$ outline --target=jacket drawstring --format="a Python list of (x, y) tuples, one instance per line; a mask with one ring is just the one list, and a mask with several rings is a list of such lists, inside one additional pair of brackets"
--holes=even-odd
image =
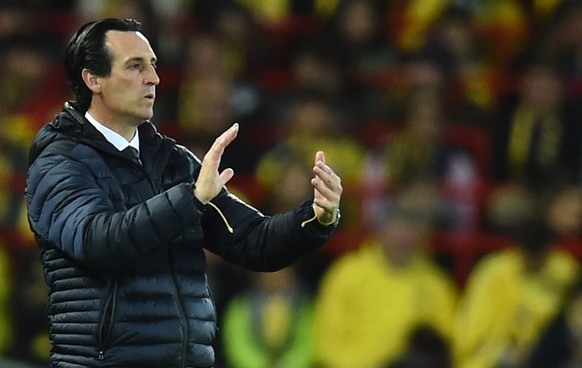
[(234, 233), (234, 230), (230, 225), (228, 221), (222, 212), (216, 205), (211, 202), (208, 202), (207, 204), (214, 208), (218, 213), (222, 219), (226, 226), (228, 231), (231, 233)]

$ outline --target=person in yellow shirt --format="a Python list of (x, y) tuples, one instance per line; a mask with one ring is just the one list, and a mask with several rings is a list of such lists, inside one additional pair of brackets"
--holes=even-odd
[(579, 268), (575, 260), (567, 253), (552, 246), (552, 233), (544, 216), (538, 215), (519, 224), (514, 234), (518, 245), (490, 253), (477, 264), (469, 278), (460, 300), (455, 322), (454, 337), (454, 355), (457, 366), (466, 368), (518, 367), (528, 356), (548, 324), (558, 312), (565, 294), (576, 280)]
[(406, 353), (408, 340), (411, 334), (418, 329), (427, 327), (447, 343), (450, 336), (456, 299), (456, 288), (445, 272), (436, 265), (424, 248), (427, 232), (423, 225), (424, 214), (420, 215), (413, 207), (400, 204), (390, 206), (387, 216), (372, 240), (365, 244), (359, 249), (346, 254), (332, 264), (324, 275), (316, 298), (314, 336), (316, 360), (324, 368), (372, 368), (391, 364)]
[(251, 273), (251, 284), (232, 298), (226, 306), (222, 334), (222, 342), (228, 366), (240, 368), (271, 368), (275, 367), (304, 368), (312, 367), (312, 322), (313, 316), (311, 295), (303, 283), (296, 267), (288, 267), (277, 272)]

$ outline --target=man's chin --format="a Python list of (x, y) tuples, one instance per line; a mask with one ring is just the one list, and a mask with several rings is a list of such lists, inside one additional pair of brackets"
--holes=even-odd
[(154, 114), (153, 115), (153, 111), (148, 111), (150, 112), (145, 112), (137, 115), (140, 119), (144, 121), (147, 120), (151, 120)]

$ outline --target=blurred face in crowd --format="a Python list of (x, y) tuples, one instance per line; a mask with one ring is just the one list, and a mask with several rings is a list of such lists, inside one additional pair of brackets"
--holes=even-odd
[(387, 220), (380, 231), (380, 241), (383, 245), (383, 249), (388, 261), (394, 266), (399, 267), (404, 267), (409, 264), (422, 246), (422, 231), (418, 225), (408, 216), (402, 216), (398, 215), (393, 218)]
[(83, 70), (83, 75), (85, 82), (92, 91), (93, 95), (89, 112), (97, 119), (118, 132), (128, 128), (134, 128), (153, 116), (153, 109), (155, 98), (155, 88), (160, 81), (156, 71), (156, 63), (157, 59), (155, 54), (146, 38), (139, 32), (108, 31), (106, 35), (106, 47), (109, 51), (111, 58), (111, 74), (102, 77), (94, 75), (87, 70)]
[(582, 234), (582, 190), (576, 187), (567, 189), (556, 198), (552, 204), (549, 211), (549, 221), (553, 231), (555, 231), (557, 235), (566, 237), (571, 236), (577, 236)]
[(542, 66), (536, 66), (529, 70), (526, 74), (521, 86), (521, 93), (523, 100), (537, 112), (543, 114), (551, 112), (561, 103), (563, 95), (562, 83), (558, 75), (548, 67)]
[(282, 177), (273, 188), (274, 192), (273, 197), (275, 201), (273, 210), (278, 211), (283, 211), (293, 207), (296, 203), (300, 203), (302, 199), (308, 197), (313, 189), (309, 184), (311, 172), (305, 169), (304, 163), (298, 160), (299, 161), (283, 162), (281, 164), (285, 169), (281, 171)]
[(340, 27), (348, 41), (355, 44), (364, 43), (373, 38), (376, 31), (377, 19), (374, 13), (374, 10), (369, 2), (365, 1), (351, 1), (344, 11), (343, 15), (340, 22)]
[(305, 101), (295, 106), (292, 112), (292, 121), (294, 134), (295, 133), (306, 136), (311, 136), (316, 137), (325, 133), (332, 129), (333, 116), (328, 106), (318, 101)]

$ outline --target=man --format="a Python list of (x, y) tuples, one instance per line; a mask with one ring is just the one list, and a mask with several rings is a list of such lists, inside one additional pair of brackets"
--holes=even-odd
[(323, 152), (316, 152), (313, 179), (314, 197), (294, 210), (267, 217), (229, 193), (224, 185), (235, 175), (232, 169), (218, 170), (223, 150), (237, 137), (237, 123), (218, 137), (201, 162), (182, 146), (159, 134), (148, 120), (152, 117), (156, 86), (160, 81), (156, 72), (156, 57), (148, 41), (139, 31), (140, 23), (134, 20), (105, 19), (82, 26), (69, 42), (65, 59), (66, 73), (75, 97), (51, 123), (42, 128), (31, 147), (29, 173), (26, 188), (30, 224), (42, 251), (42, 261), (49, 290), (49, 311), (52, 367), (212, 367), (214, 362), (212, 344), (216, 329), (216, 315), (206, 279), (204, 248), (230, 261), (256, 271), (273, 271), (284, 267), (323, 244), (329, 238), (339, 219), (339, 203), (342, 190), (340, 179), (324, 162)]

